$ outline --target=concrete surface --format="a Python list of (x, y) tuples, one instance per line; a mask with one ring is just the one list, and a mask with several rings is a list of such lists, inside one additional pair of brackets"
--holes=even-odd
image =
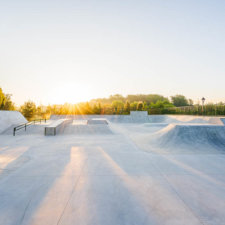
[(13, 127), (19, 125), (23, 123), (26, 123), (27, 121), (20, 112), (16, 111), (6, 111), (0, 110), (0, 134), (6, 130), (7, 129), (11, 127)]
[[(225, 146), (223, 140), (224, 127), (219, 125), (182, 123), (169, 125), (163, 122), (166, 118), (159, 123), (126, 123), (112, 122), (107, 125), (88, 125), (84, 122), (78, 120), (69, 125), (64, 131), (57, 136), (43, 136), (44, 124), (32, 125), (26, 132), (22, 131), (15, 136), (5, 134), (0, 136), (0, 225), (7, 225), (98, 225), (225, 225)], [(202, 141), (207, 143), (196, 143), (195, 139)], [(221, 144), (211, 144), (212, 140)], [(179, 145), (189, 140), (189, 144)], [(195, 137), (199, 130), (199, 136)], [(153, 140), (158, 137), (158, 141)], [(200, 144), (204, 144), (202, 148)]]

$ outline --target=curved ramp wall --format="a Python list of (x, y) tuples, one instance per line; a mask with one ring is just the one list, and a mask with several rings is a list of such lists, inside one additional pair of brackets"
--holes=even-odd
[(222, 123), (225, 125), (225, 118), (221, 118)]
[(17, 125), (24, 123), (28, 122), (27, 121), (25, 118), (20, 112), (16, 111), (6, 111), (0, 110), (0, 134), (10, 127), (14, 125), (16, 126)]
[(171, 124), (157, 132), (153, 135), (154, 139), (154, 142), (161, 146), (162, 147), (167, 147), (165, 148), (172, 147), (177, 147), (181, 146), (194, 147), (194, 146), (198, 148), (209, 146), (215, 147), (220, 150), (224, 152), (225, 152), (225, 126), (217, 125), (185, 125)]

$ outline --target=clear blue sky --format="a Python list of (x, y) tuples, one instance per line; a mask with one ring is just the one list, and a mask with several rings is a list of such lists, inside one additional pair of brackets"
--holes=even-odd
[(111, 94), (119, 93), (123, 95), (141, 93), (158, 93), (169, 97), (175, 94), (182, 94), (197, 101), (203, 96), (209, 101), (225, 101), (225, 0), (139, 0), (135, 1), (129, 0), (83, 0), (77, 1), (73, 0), (0, 0), (0, 85), (4, 91), (13, 94), (13, 99), (18, 105), (29, 99), (41, 104), (85, 101), (92, 98), (109, 96)]

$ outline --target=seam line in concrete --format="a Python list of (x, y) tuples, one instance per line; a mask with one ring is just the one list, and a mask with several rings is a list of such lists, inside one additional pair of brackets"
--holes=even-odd
[(73, 195), (75, 191), (81, 177), (87, 161), (89, 157), (88, 155), (87, 159), (86, 159), (81, 171), (76, 183), (75, 184), (70, 196), (61, 214), (57, 223), (57, 225), (59, 225), (60, 222), (69, 203), (72, 198)]
[(44, 184), (42, 184), (36, 189), (35, 189), (29, 201), (28, 202), (23, 214), (23, 216), (22, 216), (20, 224), (22, 225), (23, 222), (28, 208), (29, 208), (30, 204), (32, 200), (35, 195), (35, 193), (39, 193), (37, 192), (41, 189), (39, 188)]
[(177, 196), (183, 203), (186, 208), (193, 214), (193, 216), (197, 218), (202, 225), (207, 225), (203, 222), (205, 221), (202, 221), (202, 218), (197, 215), (192, 209), (193, 208), (189, 207), (185, 201), (180, 195), (174, 187), (170, 182), (167, 177), (166, 175), (162, 174), (162, 175), (166, 181), (171, 187)]

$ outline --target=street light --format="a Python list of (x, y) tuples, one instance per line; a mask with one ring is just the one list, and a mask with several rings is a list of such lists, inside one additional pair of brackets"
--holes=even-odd
[(203, 96), (201, 100), (202, 100), (202, 115), (203, 113), (204, 105), (205, 99)]

